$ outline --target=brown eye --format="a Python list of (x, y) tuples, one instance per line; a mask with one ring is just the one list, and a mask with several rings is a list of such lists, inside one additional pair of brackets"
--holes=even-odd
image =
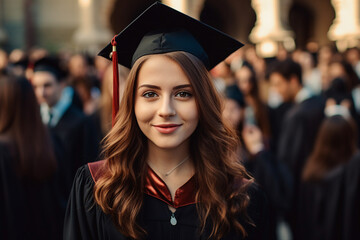
[(159, 96), (154, 92), (147, 92), (142, 95), (142, 96), (146, 98), (151, 98)]
[(180, 91), (182, 92), (178, 92), (175, 96), (177, 97), (184, 98), (188, 98), (192, 97), (192, 94), (188, 92), (184, 91)]

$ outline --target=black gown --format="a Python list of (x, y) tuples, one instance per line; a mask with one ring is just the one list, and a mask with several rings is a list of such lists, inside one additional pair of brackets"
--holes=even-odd
[(360, 154), (359, 152), (345, 165), (344, 190), (344, 207), (342, 219), (343, 223), (343, 228), (342, 239), (348, 240), (349, 239), (360, 239)]
[(255, 178), (256, 183), (258, 183), (268, 198), (269, 226), (269, 234), (267, 238), (269, 240), (273, 240), (277, 239), (277, 221), (282, 218), (285, 212), (288, 211), (292, 192), (292, 180), (293, 180), (289, 171), (284, 164), (277, 162), (270, 151), (266, 150), (262, 150), (254, 156), (244, 161), (244, 165), (249, 173)]
[(11, 144), (0, 141), (0, 239), (7, 240), (36, 240), (61, 239), (63, 219), (57, 196), (54, 178), (43, 182), (36, 182), (29, 179), (22, 178), (17, 175), (14, 166), (14, 148)]
[(294, 240), (300, 240), (304, 239), (311, 240), (316, 240), (320, 239), (325, 240), (350, 240), (354, 238), (341, 238), (343, 222), (342, 217), (344, 206), (344, 165), (341, 165), (332, 170), (319, 182), (304, 182), (300, 184), (300, 190), (297, 211), (296, 227), (294, 233)]
[(52, 137), (58, 141), (53, 145), (60, 145), (63, 150), (62, 156), (59, 160), (61, 166), (63, 166), (63, 170), (58, 174), (61, 174), (60, 178), (64, 179), (61, 186), (63, 194), (68, 198), (77, 169), (84, 164), (96, 160), (98, 152), (98, 145), (94, 140), (95, 138), (93, 132), (93, 123), (79, 110), (75, 106), (71, 105), (60, 119), (56, 126), (49, 126), (49, 131)]
[(289, 168), (293, 178), (293, 190), (291, 207), (286, 217), (293, 230), (295, 226), (297, 199), (298, 201), (299, 187), (301, 174), (306, 160), (312, 151), (313, 149), (317, 133), (324, 118), (324, 111), (325, 103), (323, 98), (317, 96), (315, 97), (311, 97), (298, 104), (294, 105), (286, 114), (283, 120), (283, 125), (280, 133), (278, 145), (277, 156), (278, 160)]
[[(143, 205), (138, 217), (139, 223), (147, 232), (147, 239), (161, 240), (162, 239), (182, 239), (186, 240), (197, 239), (206, 239), (212, 229), (207, 225), (204, 232), (201, 236), (198, 231), (199, 227), (199, 222), (196, 209), (196, 204), (190, 199), (194, 199), (194, 191), (184, 191), (193, 188), (194, 178), (192, 178), (176, 191), (175, 200), (171, 201), (171, 195), (164, 182), (149, 168), (149, 175), (147, 178), (146, 188), (144, 192), (144, 196)], [(119, 232), (112, 221), (110, 216), (106, 215), (94, 201), (93, 195), (94, 179), (88, 165), (84, 165), (77, 172), (72, 189), (65, 219), (64, 236), (66, 240), (84, 239), (88, 240), (95, 239), (119, 240), (128, 239)], [(267, 208), (265, 195), (257, 187), (253, 186), (249, 189), (249, 193), (251, 200), (248, 209), (248, 214), (255, 224), (256, 228), (240, 219), (248, 234), (248, 239), (266, 239), (267, 233)], [(170, 221), (172, 214), (168, 207), (169, 204), (176, 208), (174, 215), (177, 221), (176, 225), (171, 224)], [(244, 239), (233, 231), (222, 239)]]

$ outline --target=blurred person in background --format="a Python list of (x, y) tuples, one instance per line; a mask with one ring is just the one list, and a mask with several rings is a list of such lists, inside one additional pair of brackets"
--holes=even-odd
[(258, 82), (259, 90), (259, 95), (263, 102), (266, 102), (270, 99), (268, 98), (272, 95), (269, 93), (269, 85), (267, 81), (266, 80), (266, 75), (265, 77), (266, 72), (267, 64), (264, 58), (258, 56), (255, 49), (255, 46), (250, 45), (250, 46), (245, 45), (244, 50), (244, 61), (248, 62), (253, 68), (255, 72), (256, 78)]
[(74, 54), (74, 55), (70, 57), (68, 64), (69, 77), (72, 78), (82, 77), (86, 77), (89, 73), (89, 65), (87, 60), (85, 56), (80, 54)]
[(293, 60), (301, 65), (303, 78), (303, 85), (311, 91), (314, 95), (318, 95), (321, 93), (322, 89), (321, 73), (318, 68), (315, 67), (315, 61), (314, 56), (310, 53), (306, 51), (299, 51), (297, 56), (295, 60), (293, 57)]
[(86, 77), (76, 77), (72, 79), (72, 85), (74, 89), (77, 93), (78, 94), (83, 106), (83, 111), (86, 115), (90, 115), (94, 113), (99, 107), (100, 95), (100, 91), (96, 91), (96, 93), (95, 94), (94, 88), (96, 88), (90, 78)]
[(329, 64), (330, 62), (334, 57), (336, 53), (336, 51), (334, 47), (330, 45), (324, 45), (319, 48), (317, 55), (317, 63), (316, 67), (321, 73), (322, 77), (326, 77), (328, 69)]
[(17, 76), (25, 76), (25, 72), (29, 62), (28, 56), (25, 51), (24, 51), (20, 49), (14, 49), (14, 50), (10, 52), (9, 56), (8, 67), (10, 73)]
[(247, 170), (255, 178), (257, 183), (260, 185), (267, 195), (269, 200), (269, 207), (268, 209), (270, 217), (269, 226), (269, 234), (266, 239), (273, 240), (277, 239), (277, 235), (276, 231), (278, 223), (288, 206), (291, 192), (291, 178), (285, 168), (280, 163), (276, 162), (274, 157), (266, 147), (265, 140), (261, 130), (256, 126), (251, 123), (245, 121), (245, 117), (246, 105), (242, 93), (235, 84), (227, 87), (225, 91), (225, 95), (223, 99), (224, 106), (222, 114), (225, 121), (227, 121), (233, 128), (237, 132), (239, 140), (238, 153), (242, 162)]
[(97, 78), (97, 69), (92, 64), (92, 58), (81, 54), (74, 54), (68, 59), (67, 68), (68, 73), (67, 80), (68, 84), (73, 87), (75, 91), (74, 98), (74, 102), (80, 101), (77, 105), (85, 114), (89, 115), (93, 113), (96, 108), (96, 103), (100, 96), (100, 79)]
[[(352, 49), (348, 49), (345, 54), (345, 60), (350, 64), (351, 64), (357, 75), (360, 80), (360, 49), (358, 48), (350, 48)], [(358, 81), (358, 84), (354, 87), (352, 91), (352, 95), (354, 102), (354, 107), (359, 118), (360, 116), (360, 84)]]
[(7, 70), (8, 66), (8, 56), (7, 52), (6, 52), (0, 48), (0, 74), (5, 74)]
[(348, 162), (353, 158), (357, 151), (356, 143), (357, 139), (356, 128), (349, 111), (346, 107), (339, 105), (332, 105), (336, 103), (328, 104), (325, 111), (329, 117), (325, 118), (321, 126), (316, 140), (314, 149), (307, 160), (302, 173), (295, 232), (294, 239), (305, 239), (314, 240), (321, 239), (325, 240), (354, 239), (358, 238), (343, 238), (344, 230), (348, 229), (344, 222), (343, 216), (345, 207), (350, 208), (357, 207), (353, 204), (347, 207), (346, 201), (353, 200), (350, 196), (344, 194), (348, 188), (352, 188), (355, 183), (345, 184), (344, 179), (345, 170)]
[(351, 65), (347, 62), (341, 59), (335, 59), (329, 62), (328, 72), (328, 76), (329, 82), (325, 88), (324, 89), (325, 92), (334, 79), (339, 78), (345, 83), (346, 91), (347, 94), (351, 95), (353, 89), (358, 86), (359, 82), (359, 79), (355, 71)]
[(214, 84), (218, 92), (222, 94), (224, 93), (226, 87), (229, 86), (233, 85), (235, 82), (235, 80), (232, 72), (229, 63), (225, 61), (222, 61), (217, 65), (210, 71), (211, 75), (212, 75)]
[(33, 75), (33, 70), (35, 62), (40, 61), (38, 60), (42, 59), (46, 57), (49, 57), (49, 53), (46, 49), (38, 47), (33, 47), (29, 52), (29, 62), (25, 71), (25, 77), (30, 81)]
[(41, 120), (40, 111), (31, 84), (24, 78), (17, 78), (4, 75), (0, 77), (0, 213), (0, 239), (16, 240), (29, 239), (39, 240), (40, 239), (61, 239), (63, 218), (57, 197), (57, 193), (58, 189), (55, 183), (57, 164), (48, 132)]
[(328, 85), (326, 89), (324, 89), (323, 94), (326, 98), (332, 98), (339, 104), (345, 99), (349, 100), (350, 106), (350, 111), (352, 116), (357, 124), (358, 134), (360, 134), (360, 86), (360, 81), (356, 73), (351, 64), (343, 60), (333, 59), (329, 64)]
[(95, 56), (94, 59), (94, 67), (96, 72), (96, 76), (101, 82), (104, 77), (109, 66), (111, 65), (109, 61), (99, 56)]
[(345, 60), (350, 64), (351, 64), (360, 79), (360, 49), (355, 47), (353, 48), (347, 49), (345, 53)]
[(280, 129), (276, 155), (277, 159), (282, 163), (286, 164), (290, 170), (294, 180), (294, 191), (291, 209), (288, 214), (288, 220), (293, 229), (295, 222), (296, 203), (298, 196), (298, 190), (302, 169), (307, 158), (313, 149), (314, 142), (320, 125), (324, 117), (324, 112), (325, 102), (320, 96), (312, 96), (310, 92), (302, 86), (302, 71), (300, 65), (289, 59), (282, 61), (274, 62), (269, 71), (269, 79), (271, 87), (281, 95), (284, 102), (289, 102), (294, 105), (286, 112)]
[(235, 71), (235, 75), (236, 83), (238, 87), (242, 93), (246, 104), (244, 116), (245, 118), (245, 123), (251, 125), (255, 125), (259, 127), (268, 146), (268, 143), (270, 139), (270, 126), (267, 106), (261, 101), (259, 94), (259, 88), (254, 69), (248, 62), (244, 62), (242, 66)]
[[(47, 125), (51, 133), (60, 139), (65, 149), (64, 153), (65, 155), (64, 160), (68, 166), (67, 177), (69, 180), (70, 185), (75, 174), (76, 169), (86, 162), (90, 162), (95, 160), (97, 156), (92, 152), (94, 147), (92, 139), (93, 137), (91, 132), (93, 128), (91, 124), (83, 113), (73, 103), (73, 98), (74, 90), (66, 84), (65, 79), (58, 65), (57, 59), (49, 58), (44, 58), (35, 63), (33, 76), (31, 82), (34, 88), (36, 96), (40, 106), (43, 123)], [(70, 191), (71, 186), (66, 186), (66, 192)]]

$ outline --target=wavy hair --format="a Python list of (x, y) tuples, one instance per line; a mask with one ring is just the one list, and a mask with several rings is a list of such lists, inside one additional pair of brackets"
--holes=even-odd
[[(246, 237), (245, 227), (239, 222), (239, 216), (246, 220), (250, 221), (247, 216), (246, 209), (249, 203), (249, 197), (247, 193), (247, 188), (253, 181), (237, 158), (236, 153), (236, 148), (238, 144), (238, 139), (235, 132), (223, 122), (221, 117), (222, 107), (220, 99), (213, 85), (208, 72), (201, 62), (191, 54), (183, 52), (172, 52), (162, 54), (178, 63), (188, 78), (192, 86), (199, 113), (199, 122), (197, 128), (190, 138), (190, 154), (193, 159), (196, 173), (195, 178), (197, 185), (196, 199), (201, 233), (203, 233), (208, 219), (212, 222), (212, 231), (209, 236), (219, 239), (232, 229), (237, 230)], [(134, 111), (135, 91), (139, 72), (144, 62), (151, 56), (144, 56), (137, 61), (131, 70), (127, 81), (127, 85), (117, 118), (117, 122), (105, 138), (103, 154), (107, 160), (105, 165), (106, 171), (97, 181), (94, 188), (95, 200), (106, 214), (110, 214), (121, 232), (126, 236), (136, 239), (143, 239), (147, 232), (136, 222), (143, 201), (143, 190), (146, 173), (147, 139), (137, 124)]]
[(40, 110), (35, 94), (31, 85), (27, 79), (10, 76), (0, 75), (0, 136), (5, 142), (9, 143), (9, 147), (14, 149), (11, 153), (15, 161), (15, 169), (20, 176), (39, 181), (47, 179), (55, 174), (57, 164), (51, 143), (49, 134), (41, 119)]

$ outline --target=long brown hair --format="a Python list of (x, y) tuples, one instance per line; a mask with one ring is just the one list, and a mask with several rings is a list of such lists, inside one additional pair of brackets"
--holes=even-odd
[[(188, 77), (193, 89), (199, 112), (199, 123), (196, 130), (191, 136), (190, 153), (196, 169), (195, 179), (198, 187), (196, 194), (197, 208), (201, 224), (201, 232), (203, 232), (206, 220), (210, 218), (213, 224), (211, 235), (218, 240), (231, 229), (239, 230), (242, 235), (246, 235), (245, 229), (239, 222), (237, 217), (242, 216), (246, 217), (246, 208), (249, 202), (249, 197), (247, 193), (247, 188), (252, 181), (245, 169), (236, 158), (236, 148), (238, 141), (236, 133), (224, 124), (221, 117), (221, 104), (220, 99), (210, 79), (209, 73), (198, 59), (190, 54), (182, 52), (173, 52), (163, 54), (178, 63)], [(104, 155), (107, 159), (106, 172), (96, 183), (94, 191), (95, 199), (105, 213), (110, 214), (123, 234), (134, 239), (141, 239), (147, 233), (137, 224), (136, 220), (142, 205), (147, 151), (147, 139), (138, 127), (134, 111), (135, 92), (138, 74), (143, 64), (150, 56), (145, 56), (137, 60), (130, 72), (126, 88), (115, 126), (105, 138)], [(242, 181), (245, 177), (250, 181)]]
[(356, 151), (357, 136), (356, 135), (356, 127), (352, 119), (348, 120), (341, 116), (337, 115), (325, 119), (320, 128), (313, 151), (306, 163), (303, 171), (302, 178), (305, 181), (318, 181), (324, 178), (325, 174), (341, 164), (346, 163)]
[(56, 169), (57, 165), (50, 141), (48, 133), (41, 120), (40, 111), (34, 92), (31, 85), (26, 79), (0, 75), (0, 135), (3, 141), (7, 142), (11, 150), (12, 145), (14, 149), (11, 153), (16, 161), (15, 166), (16, 170), (20, 176), (37, 180), (43, 180), (53, 175)]

